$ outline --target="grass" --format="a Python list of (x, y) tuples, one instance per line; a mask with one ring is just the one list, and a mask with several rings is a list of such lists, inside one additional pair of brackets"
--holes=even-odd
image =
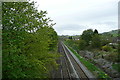
[(98, 68), (93, 64), (86, 60), (82, 57), (75, 51), (72, 49), (72, 48), (68, 47), (74, 54), (87, 68), (89, 70), (98, 78), (110, 78), (107, 74), (100, 69)]

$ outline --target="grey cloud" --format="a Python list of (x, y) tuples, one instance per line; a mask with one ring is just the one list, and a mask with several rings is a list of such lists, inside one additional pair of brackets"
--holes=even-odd
[(108, 21), (104, 22), (100, 22), (95, 24), (101, 25), (104, 24), (109, 26), (111, 28), (117, 28), (118, 27), (118, 23), (116, 22), (111, 21)]
[(118, 23), (114, 21), (100, 21), (102, 22), (93, 23), (96, 24), (103, 24), (112, 25), (116, 25)]
[(83, 29), (84, 29), (88, 26), (79, 25), (75, 24), (68, 24), (66, 25), (62, 25), (58, 27), (56, 27), (59, 31), (62, 30), (70, 30), (75, 31)]
[(82, 32), (84, 30), (88, 28), (89, 27), (81, 25), (73, 24), (68, 24), (64, 25), (56, 26), (54, 28), (58, 33), (60, 35), (64, 34), (65, 35), (73, 35), (78, 34), (79, 36)]
[[(50, 12), (50, 15), (49, 15), (54, 21), (54, 22), (58, 23), (54, 26), (54, 28), (58, 33), (59, 34), (67, 34), (67, 30), (68, 31), (68, 35), (76, 32), (77, 33), (81, 32), (86, 29), (92, 28), (93, 29), (97, 28), (99, 31), (103, 31), (102, 32), (110, 29), (111, 30), (115, 28), (115, 30), (118, 26), (117, 19), (118, 11), (117, 7), (118, 9), (118, 0), (115, 0), (111, 1), (113, 0), (108, 1), (104, 0), (102, 1), (98, 0), (98, 2), (95, 0), (77, 0), (76, 2), (73, 0), (72, 0), (69, 2), (73, 5), (68, 4), (60, 5), (59, 4), (51, 7), (52, 8), (46, 6), (46, 9), (48, 9), (48, 15)], [(80, 3), (83, 2), (83, 5)], [(87, 2), (88, 1), (90, 2)], [(52, 6), (52, 3), (51, 4)], [(86, 25), (88, 26), (85, 26)]]

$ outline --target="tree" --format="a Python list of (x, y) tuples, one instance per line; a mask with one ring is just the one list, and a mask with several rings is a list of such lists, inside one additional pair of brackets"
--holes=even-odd
[(93, 30), (91, 29), (90, 29), (83, 31), (83, 32), (81, 36), (81, 39), (85, 40), (87, 45), (89, 45), (89, 43), (92, 39), (93, 34)]
[(92, 38), (92, 40), (91, 44), (93, 48), (101, 48), (101, 39), (99, 35), (100, 34), (94, 34)]
[[(3, 61), (2, 69), (3, 73), (3, 78), (45, 78), (49, 77), (50, 71), (56, 67), (57, 67), (56, 59), (59, 55), (56, 54), (56, 51), (52, 48), (56, 48), (57, 42), (57, 34), (52, 27), (54, 25), (50, 19), (51, 18), (46, 18), (47, 11), (40, 11), (39, 13), (35, 7), (34, 2), (31, 3), (27, 2), (3, 2), (2, 7), (2, 16), (3, 14), (2, 23), (2, 28), (3, 26), (2, 35), (2, 49), (3, 53), (2, 57)], [(51, 52), (50, 50), (54, 50), (54, 51)], [(52, 45), (52, 46), (49, 45), (53, 44)], [(52, 53), (54, 54), (49, 54)]]
[(85, 50), (86, 46), (86, 41), (81, 39), (79, 41), (79, 49), (81, 50)]
[(69, 39), (73, 39), (72, 36), (69, 36)]
[(93, 33), (96, 34), (98, 34), (98, 30), (96, 28)]

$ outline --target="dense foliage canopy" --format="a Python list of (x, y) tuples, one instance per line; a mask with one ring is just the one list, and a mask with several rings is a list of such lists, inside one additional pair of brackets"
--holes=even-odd
[(2, 13), (3, 17), (2, 24), (3, 28), (2, 32), (3, 40), (2, 42), (3, 46), (3, 71), (3, 78), (43, 78), (50, 77), (50, 72), (57, 67), (56, 60), (59, 55), (55, 52), (57, 52), (57, 34), (52, 27), (55, 24), (52, 24), (50, 18), (47, 18), (46, 16), (47, 12), (46, 11), (42, 11), (38, 12), (36, 8), (34, 6), (35, 3), (33, 1), (32, 3), (26, 2), (5, 2), (3, 3), (2, 4)]
[(84, 30), (81, 36), (81, 40), (82, 39), (86, 41), (87, 45), (89, 45), (89, 41), (93, 40), (92, 39), (93, 34), (93, 30), (91, 29), (87, 29), (89, 30)]

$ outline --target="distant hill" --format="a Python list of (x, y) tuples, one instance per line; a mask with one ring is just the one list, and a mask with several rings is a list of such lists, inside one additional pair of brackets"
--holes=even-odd
[(107, 32), (102, 33), (102, 35), (112, 35), (113, 37), (117, 37), (118, 35), (118, 31), (120, 31), (120, 29), (116, 29), (118, 30), (114, 30)]

